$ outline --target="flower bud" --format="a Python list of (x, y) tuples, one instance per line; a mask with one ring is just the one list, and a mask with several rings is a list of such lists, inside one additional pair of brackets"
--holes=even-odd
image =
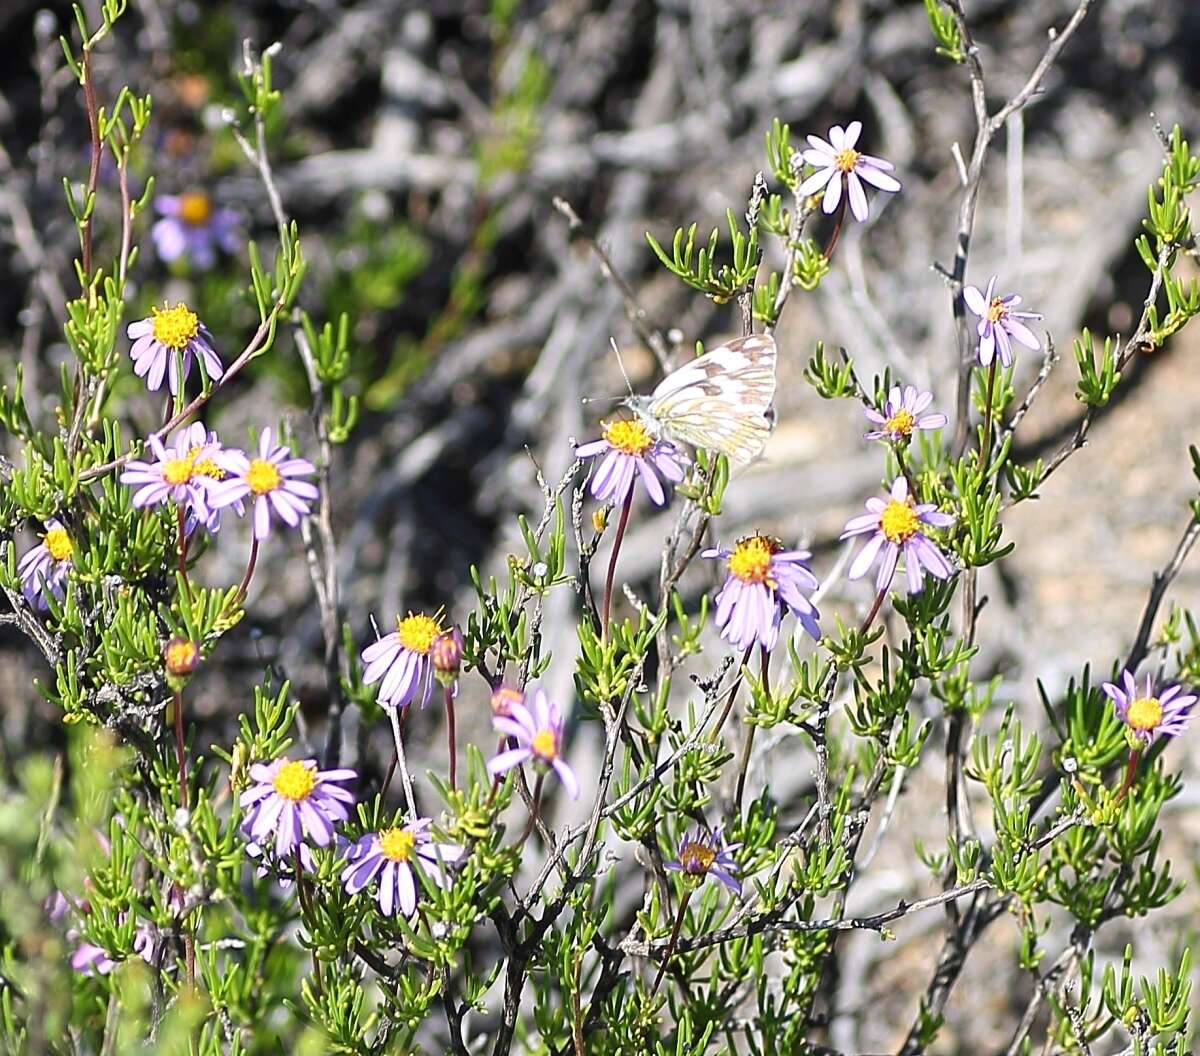
[(438, 681), (443, 685), (450, 685), (457, 679), (462, 659), (462, 638), (459, 629), (455, 628), (435, 639), (430, 647), (428, 655)]
[(507, 717), (511, 716), (513, 705), (524, 705), (524, 695), (520, 690), (501, 684), (494, 689), (491, 696), (491, 709), (494, 717)]
[(173, 688), (177, 688), (186, 682), (198, 665), (200, 658), (200, 650), (198, 644), (191, 640), (180, 637), (174, 637), (168, 643), (164, 651), (164, 661), (169, 683)]

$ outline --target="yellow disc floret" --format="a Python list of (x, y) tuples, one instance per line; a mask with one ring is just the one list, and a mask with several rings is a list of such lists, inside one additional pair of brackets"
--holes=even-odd
[(1156, 729), (1161, 722), (1163, 715), (1163, 708), (1159, 700), (1153, 697), (1135, 699), (1129, 703), (1126, 713), (1126, 722), (1132, 729), (1140, 731), (1150, 731)]
[(628, 455), (637, 456), (644, 455), (653, 445), (653, 439), (644, 424), (636, 420), (618, 420), (601, 424), (604, 438), (614, 449)]
[(188, 458), (193, 462), (193, 475), (201, 476), (220, 481), (225, 479), (227, 475), (226, 471), (219, 467), (212, 457), (198, 459), (199, 454), (205, 449), (201, 446), (193, 446), (189, 452)]
[(777, 541), (759, 534), (738, 540), (729, 558), (728, 564), (729, 572), (742, 582), (753, 583), (769, 582), (772, 555), (782, 549)]
[(531, 747), (534, 753), (540, 760), (548, 762), (553, 760), (557, 755), (557, 738), (552, 730), (540, 730), (534, 737), (531, 743)]
[(162, 475), (164, 482), (173, 485), (187, 484), (192, 478), (194, 471), (194, 463), (190, 457), (185, 458), (173, 458), (166, 461), (162, 464)]
[(317, 780), (315, 767), (299, 761), (287, 761), (279, 770), (272, 780), (273, 787), (280, 796), (292, 802), (300, 802), (306, 800), (316, 788)]
[(255, 495), (262, 495), (270, 492), (280, 487), (282, 483), (282, 477), (277, 468), (272, 462), (262, 459), (252, 459), (245, 475), (246, 484)]
[(986, 313), (987, 320), (994, 323), (999, 321), (1005, 317), (1008, 313), (1008, 309), (1001, 297), (995, 297), (991, 301)]
[(909, 501), (891, 500), (880, 515), (880, 529), (889, 542), (903, 544), (920, 530), (920, 521), (913, 504)]
[(834, 165), (841, 173), (849, 173), (853, 171), (859, 157), (859, 153), (855, 150), (847, 148), (838, 152), (834, 158)]
[(182, 303), (178, 303), (174, 307), (152, 308), (152, 333), (155, 341), (173, 351), (183, 350), (198, 334), (200, 326), (198, 316)]
[(681, 849), (679, 863), (688, 874), (700, 874), (708, 872), (716, 858), (716, 850), (707, 844), (697, 842), (689, 842)]
[(178, 218), (190, 226), (202, 226), (210, 220), (213, 210), (212, 202), (208, 195), (202, 192), (191, 192), (180, 195), (178, 209)]
[(912, 413), (904, 408), (900, 408), (887, 419), (884, 426), (885, 431), (893, 435), (906, 437), (911, 435), (915, 424), (915, 419)]
[(412, 833), (405, 828), (392, 828), (380, 832), (378, 836), (378, 848), (381, 855), (390, 861), (399, 863), (406, 862), (411, 858), (416, 842)]
[(444, 632), (439, 619), (428, 615), (410, 612), (408, 616), (397, 620), (397, 633), (401, 644), (406, 650), (424, 655), (428, 653), (435, 640), (439, 638)]
[(44, 537), (44, 544), (51, 557), (57, 562), (70, 561), (73, 554), (73, 547), (69, 535), (63, 527), (54, 527), (49, 530)]

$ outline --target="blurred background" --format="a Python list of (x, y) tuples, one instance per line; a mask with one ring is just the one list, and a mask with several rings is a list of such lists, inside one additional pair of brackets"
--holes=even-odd
[[(950, 265), (960, 184), (954, 146), (969, 154), (975, 128), (965, 70), (936, 55), (922, 2), (754, 0), (383, 0), (295, 2), (130, 0), (130, 14), (96, 58), (95, 79), (108, 99), (124, 83), (155, 98), (152, 134), (136, 170), (161, 195), (188, 195), (203, 223), (222, 217), (214, 252), (173, 255), (141, 224), (130, 319), (164, 301), (186, 300), (208, 325), (228, 362), (256, 326), (244, 243), (275, 244), (269, 203), (228, 129), (244, 42), (281, 45), (273, 64), (285, 105), (269, 143), (286, 212), (298, 220), (309, 268), (301, 301), (319, 323), (348, 313), (361, 423), (333, 460), (334, 518), (345, 616), (360, 644), (407, 609), (443, 607), (460, 621), (474, 601), (469, 566), (499, 574), (520, 545), (514, 515), (542, 511), (535, 466), (552, 482), (571, 464), (571, 440), (595, 435), (597, 414), (580, 401), (624, 390), (608, 338), (616, 338), (636, 388), (653, 386), (657, 368), (583, 236), (598, 238), (655, 327), (680, 351), (738, 333), (737, 311), (686, 289), (658, 265), (644, 240), (698, 220), (702, 233), (744, 212), (773, 117), (792, 124), (793, 138), (861, 119), (863, 149), (894, 161), (904, 192), (873, 198), (870, 222), (844, 231), (832, 272), (815, 293), (795, 292), (780, 328), (779, 425), (764, 459), (733, 482), (717, 532), (723, 542), (756, 528), (811, 546), (821, 576), (837, 562), (840, 526), (880, 484), (881, 456), (861, 442), (861, 408), (823, 403), (800, 377), (817, 341), (847, 349), (865, 383), (881, 369), (936, 392), (938, 406), (952, 414), (955, 350), (948, 292), (933, 263)], [(985, 175), (967, 281), (1021, 292), (1065, 357), (1023, 429), (1021, 460), (1052, 452), (1075, 427), (1071, 341), (1085, 325), (1098, 334), (1132, 331), (1147, 287), (1133, 244), (1161, 158), (1152, 118), (1194, 133), (1200, 96), (1200, 7), (1190, 0), (1100, 0), (1047, 78), (1041, 96), (996, 139)], [(1191, 331), (1135, 366), (1081, 451), (1007, 521), (1014, 557), (984, 573), (981, 675), (995, 674), (1028, 723), (1039, 724), (1038, 679), (1052, 695), (1089, 663), (1104, 677), (1133, 637), (1153, 571), (1168, 562), (1195, 490), (1188, 459), (1200, 396)], [(5, 0), (0, 15), (0, 384), (22, 364), (30, 409), (49, 424), (65, 350), (60, 327), (77, 244), (61, 183), (87, 176), (85, 114), (55, 38), (72, 26), (68, 5)], [(200, 743), (219, 742), (266, 668), (292, 680), (316, 744), (327, 704), (320, 623), (298, 540), (271, 541), (250, 592), (248, 617), (194, 684)], [(858, 1052), (892, 1045), (914, 1015), (904, 977), (931, 972), (941, 920), (934, 915), (903, 920), (895, 944), (856, 934), (843, 943), (832, 1045)], [(313, 456), (304, 371), (286, 327), (276, 346), (215, 400), (206, 419), (232, 444), (281, 415)], [(1075, 3), (975, 0), (968, 9), (994, 110), (1022, 84)], [(940, 841), (939, 763), (910, 777), (878, 860), (849, 900), (852, 914), (933, 889), (911, 849), (914, 836)], [(47, 674), (37, 654), (0, 626), (0, 721), (6, 758), (63, 741), (59, 716), (30, 688)], [(957, 1046), (987, 1045), (1028, 999), (1029, 978), (999, 979), (981, 949), (946, 1011)], [(636, 595), (654, 579), (670, 517), (638, 506), (620, 568)], [(1145, 971), (1190, 940), (1197, 901), (1190, 892), (1139, 934)], [(575, 635), (567, 596), (546, 611), (552, 692), (569, 700)], [(113, 392), (127, 435), (144, 434), (161, 420), (161, 403), (128, 371)], [(196, 573), (206, 584), (235, 583), (244, 566), (246, 539), (227, 530)], [(765, 744), (758, 778), (787, 796), (809, 777), (788, 753), (794, 742)], [(1189, 876), (1200, 831), (1194, 791), (1174, 801), (1172, 855)], [(345, 761), (369, 771), (387, 765), (389, 740), (382, 724), (348, 738)], [(115, 253), (116, 196), (111, 172), (101, 171), (100, 256)], [(464, 738), (487, 742), (482, 680), (464, 689)], [(827, 615), (865, 609), (870, 586), (839, 584), (825, 601)], [(444, 740), (436, 708), (414, 718), (414, 741), (441, 759)], [(1196, 603), (1200, 575), (1185, 567), (1173, 597)], [(683, 583), (691, 605), (714, 581), (701, 569)], [(988, 941), (1010, 951), (1017, 929), (1002, 919)], [(1031, 354), (1017, 368), (1020, 394), (1042, 364)], [(1103, 933), (1101, 949), (1120, 953), (1121, 924)], [(580, 731), (576, 748), (586, 775), (591, 730)], [(571, 204), (582, 226), (572, 231), (554, 197)], [(1169, 751), (1193, 775), (1184, 743)]]

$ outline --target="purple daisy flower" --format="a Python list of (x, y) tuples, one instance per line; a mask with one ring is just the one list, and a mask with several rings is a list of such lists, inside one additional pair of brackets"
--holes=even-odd
[(73, 559), (73, 544), (66, 530), (57, 519), (51, 519), (46, 522), (47, 530), (40, 543), (23, 555), (17, 566), (17, 573), (21, 581), (22, 593), (27, 603), (37, 612), (45, 612), (49, 610), (48, 596), (61, 600), (65, 595), (65, 584)]
[(1007, 368), (1013, 363), (1012, 340), (1034, 351), (1040, 348), (1040, 341), (1021, 320), (1039, 320), (1044, 317), (1038, 313), (1012, 310), (1022, 303), (1022, 298), (1015, 293), (1002, 297), (993, 295), (997, 277), (993, 275), (989, 280), (985, 293), (974, 286), (964, 286), (962, 293), (965, 304), (974, 315), (980, 317), (978, 332), (980, 338), (979, 361), (982, 366), (989, 366), (998, 350), (1001, 364)]
[(434, 669), (430, 656), (431, 650), (446, 632), (437, 616), (410, 612), (407, 617), (397, 618), (397, 629), (366, 648), (362, 653), (364, 686), (380, 682), (377, 698), (381, 706), (398, 709), (405, 707), (417, 698), (423, 709), (427, 704), (433, 684)]
[(508, 737), (510, 746), (488, 761), (488, 772), (495, 777), (532, 759), (540, 770), (553, 769), (570, 798), (578, 799), (580, 790), (576, 775), (561, 756), (564, 718), (558, 705), (549, 699), (544, 690), (539, 687), (527, 694), (523, 703), (510, 702), (507, 715), (493, 714), (493, 728)]
[(1112, 700), (1117, 715), (1133, 737), (1144, 745), (1148, 745), (1161, 736), (1172, 737), (1184, 733), (1191, 719), (1190, 711), (1197, 698), (1179, 685), (1170, 685), (1155, 693), (1152, 676), (1146, 675), (1144, 690), (1140, 695), (1133, 674), (1126, 669), (1122, 676), (1122, 686), (1112, 682), (1103, 683), (1101, 689)]
[(824, 213), (831, 214), (838, 208), (844, 189), (847, 193), (851, 212), (858, 221), (863, 222), (868, 218), (868, 207), (863, 181), (891, 194), (901, 189), (901, 184), (890, 174), (895, 166), (884, 159), (861, 153), (854, 149), (862, 129), (861, 121), (853, 121), (844, 130), (840, 125), (829, 128), (828, 141), (813, 135), (806, 136), (810, 148), (802, 152), (802, 159), (817, 170), (802, 182), (797, 191), (800, 196), (810, 196), (824, 188), (822, 207)]
[(215, 207), (210, 197), (202, 192), (194, 191), (178, 195), (160, 195), (155, 198), (154, 207), (162, 216), (152, 227), (151, 234), (158, 256), (166, 263), (171, 263), (185, 255), (198, 268), (206, 270), (214, 266), (218, 247), (226, 253), (235, 253), (240, 247), (237, 214), (230, 209)]
[(215, 508), (240, 504), (245, 498), (253, 502), (254, 538), (260, 541), (269, 537), (272, 514), (294, 529), (302, 519), (311, 513), (310, 503), (318, 497), (318, 489), (312, 483), (296, 478), (314, 474), (317, 468), (307, 460), (290, 456), (289, 447), (273, 444), (272, 429), (264, 428), (259, 438), (258, 457), (251, 459), (241, 450), (225, 449), (214, 457), (217, 466), (228, 474), (229, 478), (214, 485), (210, 491), (210, 505)]
[(909, 494), (906, 478), (898, 477), (891, 486), (889, 500), (873, 497), (865, 502), (869, 513), (852, 518), (846, 523), (841, 539), (867, 534), (871, 535), (848, 569), (848, 579), (862, 578), (880, 553), (882, 557), (876, 581), (877, 591), (887, 590), (902, 552), (904, 557), (909, 591), (915, 594), (923, 589), (925, 571), (943, 581), (954, 573), (948, 560), (922, 530), (923, 526), (946, 527), (954, 523), (954, 516), (938, 511), (935, 504), (915, 504)]
[(249, 772), (255, 784), (241, 794), (239, 803), (247, 812), (241, 826), (243, 833), (261, 847), (272, 841), (275, 855), (280, 858), (288, 858), (307, 836), (318, 846), (327, 846), (334, 838), (334, 824), (348, 819), (348, 806), (355, 802), (353, 794), (337, 783), (357, 779), (356, 771), (349, 769), (319, 770), (315, 759), (298, 761), (281, 758), (269, 763), (253, 763)]
[(738, 540), (733, 549), (708, 549), (701, 556), (710, 559), (728, 559), (728, 575), (716, 599), (716, 622), (723, 638), (739, 649), (750, 649), (756, 642), (769, 651), (776, 645), (784, 607), (795, 613), (803, 629), (816, 641), (820, 638), (819, 613), (802, 592), (803, 588), (816, 589), (819, 583), (806, 564), (811, 552), (785, 549), (781, 541), (758, 533)]
[(719, 826), (710, 833), (698, 827), (693, 834), (685, 835), (679, 843), (676, 860), (665, 863), (666, 869), (680, 872), (701, 882), (709, 876), (716, 878), (737, 896), (741, 893), (741, 885), (735, 875), (739, 868), (732, 854), (742, 845), (726, 843), (723, 833), (723, 826)]
[(153, 462), (137, 460), (130, 462), (119, 478), (121, 482), (138, 488), (131, 500), (136, 509), (169, 501), (196, 521), (207, 523), (211, 520), (210, 494), (219, 479), (215, 474), (222, 472), (213, 460), (221, 449), (208, 445), (205, 427), (198, 423), (177, 433), (172, 445), (168, 447), (153, 433), (146, 440), (155, 458)]
[(941, 413), (923, 414), (934, 398), (931, 392), (918, 390), (915, 386), (907, 385), (902, 388), (894, 385), (890, 390), (882, 412), (873, 408), (864, 409), (865, 416), (880, 428), (865, 433), (866, 440), (885, 440), (895, 443), (907, 443), (915, 430), (935, 430), (944, 427), (948, 420), (946, 415)]
[(213, 346), (213, 337), (189, 307), (181, 302), (172, 307), (152, 308), (152, 315), (132, 323), (127, 327), (127, 335), (132, 342), (130, 352), (136, 376), (145, 378), (148, 389), (154, 391), (160, 390), (165, 376), (172, 395), (178, 394), (190, 373), (193, 360), (199, 359), (207, 376), (215, 382), (224, 375), (223, 365)]
[(576, 447), (575, 456), (586, 459), (605, 454), (591, 481), (590, 490), (592, 495), (603, 503), (622, 505), (632, 492), (636, 479), (639, 475), (651, 501), (661, 507), (668, 499), (660, 476), (670, 484), (678, 484), (684, 479), (687, 459), (672, 443), (652, 437), (646, 426), (639, 420), (616, 420), (602, 424), (603, 437)]
[(406, 917), (412, 917), (417, 907), (417, 883), (412, 866), (417, 865), (430, 880), (444, 888), (451, 884), (442, 867), (460, 861), (465, 854), (463, 846), (450, 843), (435, 843), (429, 831), (432, 819), (422, 818), (408, 825), (394, 827), (366, 834), (353, 844), (349, 853), (349, 864), (342, 873), (342, 880), (347, 894), (354, 895), (361, 891), (378, 875), (380, 880), (377, 895), (378, 904), (384, 915), (393, 916), (397, 909)]

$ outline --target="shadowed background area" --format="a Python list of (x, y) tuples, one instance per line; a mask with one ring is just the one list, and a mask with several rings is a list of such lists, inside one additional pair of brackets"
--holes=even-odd
[[(273, 61), (286, 112), (270, 143), (285, 211), (299, 222), (309, 269), (301, 302), (321, 322), (347, 312), (361, 422), (332, 461), (333, 518), (344, 619), (360, 644), (411, 607), (462, 616), (475, 600), (468, 569), (499, 573), (521, 546), (514, 515), (542, 513), (536, 468), (552, 483), (572, 464), (571, 441), (595, 435), (597, 412), (580, 401), (624, 390), (608, 338), (615, 337), (634, 386), (645, 392), (657, 379), (655, 360), (629, 319), (630, 302), (588, 245), (598, 240), (652, 329), (677, 353), (739, 332), (738, 311), (687, 289), (658, 265), (645, 240), (698, 220), (702, 233), (745, 211), (772, 118), (791, 123), (793, 139), (859, 118), (863, 149), (894, 161), (903, 193), (873, 198), (870, 222), (844, 231), (832, 272), (815, 293), (795, 292), (780, 330), (778, 425), (764, 458), (735, 479), (711, 539), (725, 542), (756, 528), (811, 547), (822, 577), (836, 564), (841, 525), (879, 485), (880, 458), (863, 444), (860, 408), (821, 401), (801, 375), (817, 342), (847, 350), (864, 382), (883, 370), (936, 393), (937, 405), (953, 415), (956, 355), (950, 295), (937, 269), (953, 260), (960, 165), (975, 133), (966, 71), (935, 56), (921, 3), (683, 0), (187, 2), (132, 0), (128, 25), (95, 60), (99, 84), (128, 83), (156, 98), (151, 136), (135, 167), (140, 191), (151, 174), (161, 195), (201, 191), (236, 214), (241, 232), (273, 247), (270, 204), (233, 139), (223, 110), (236, 102), (243, 40), (281, 46)], [(1129, 334), (1141, 312), (1146, 276), (1132, 248), (1162, 156), (1152, 119), (1196, 130), (1200, 9), (1188, 0), (1114, 0), (1097, 4), (1044, 82), (1045, 93), (999, 132), (983, 180), (967, 281), (1021, 291), (1064, 357), (1027, 422), (1023, 462), (1057, 449), (1078, 421), (1070, 343), (1082, 328)], [(1153, 572), (1167, 563), (1195, 492), (1188, 455), (1200, 393), (1191, 334), (1133, 363), (1130, 377), (1078, 453), (1006, 522), (1016, 557), (980, 578), (987, 630), (976, 676), (999, 675), (999, 694), (1036, 725), (1039, 679), (1052, 694), (1088, 663), (1103, 677), (1132, 640)], [(87, 175), (86, 119), (55, 39), (70, 23), (68, 7), (7, 0), (0, 12), (0, 383), (21, 364), (30, 412), (47, 417), (65, 356), (62, 307), (78, 243), (61, 185)], [(324, 743), (328, 699), (321, 621), (298, 538), (268, 547), (248, 597), (248, 619), (221, 644), (221, 662), (195, 680), (196, 744), (221, 743), (265, 667), (293, 680), (312, 743)], [(867, 933), (846, 936), (830, 991), (832, 1046), (865, 1053), (898, 1045), (913, 1015), (905, 976), (931, 973), (940, 923), (935, 914), (901, 921), (894, 944)], [(137, 308), (186, 298), (218, 337), (228, 361), (256, 325), (243, 248), (204, 270), (156, 255), (145, 218), (133, 276)], [(937, 756), (905, 786), (868, 878), (850, 894), (851, 914), (930, 889), (911, 842), (944, 838)], [(1076, 3), (977, 2), (970, 9), (993, 109), (1018, 90)], [(207, 419), (234, 443), (271, 408), (287, 416), (303, 453), (314, 454), (305, 373), (288, 327), (274, 353), (243, 371)], [(947, 1008), (947, 1043), (966, 1053), (1003, 1043), (1030, 996), (1029, 977), (997, 978), (980, 950)], [(29, 688), (47, 673), (37, 653), (0, 625), (1, 751), (12, 761), (28, 746), (62, 743), (60, 716)], [(811, 757), (798, 743), (761, 738), (751, 783), (790, 803), (811, 794)], [(620, 567), (636, 598), (651, 587), (672, 517), (638, 504)], [(1138, 935), (1145, 969), (1172, 960), (1191, 937), (1197, 901), (1189, 893)], [(549, 605), (542, 632), (555, 659), (547, 679), (557, 699), (569, 700), (576, 638), (568, 597)], [(389, 732), (347, 713), (342, 762), (378, 776), (390, 762)], [(128, 437), (159, 425), (162, 401), (128, 372), (114, 389)], [(223, 533), (196, 573), (211, 585), (238, 581), (247, 543), (240, 526)], [(1170, 855), (1191, 862), (1200, 836), (1194, 792), (1172, 801)], [(460, 739), (488, 743), (487, 688), (481, 678), (463, 686)], [(412, 716), (415, 769), (445, 748), (439, 708)], [(825, 601), (826, 616), (859, 617), (871, 601), (868, 585), (837, 583)], [(581, 776), (598, 766), (599, 742), (584, 729), (573, 748)], [(682, 583), (689, 605), (716, 583), (713, 570), (695, 569)], [(1200, 576), (1186, 566), (1173, 586), (1179, 602), (1195, 601)], [(1118, 923), (1100, 941), (1103, 955), (1119, 954), (1127, 934)], [(987, 941), (1012, 949), (1018, 929), (1001, 920)], [(1017, 367), (1020, 394), (1043, 364), (1035, 353)], [(116, 220), (101, 209), (98, 236), (111, 238)], [(771, 243), (765, 263), (781, 269), (783, 256)]]

